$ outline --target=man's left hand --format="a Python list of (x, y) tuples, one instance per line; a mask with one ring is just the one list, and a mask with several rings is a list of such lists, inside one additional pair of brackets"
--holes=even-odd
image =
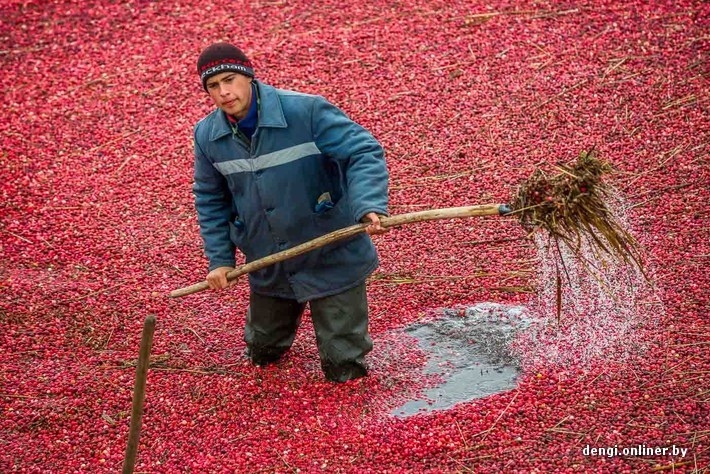
[(369, 212), (363, 217), (362, 222), (370, 222), (370, 225), (367, 226), (365, 230), (370, 235), (381, 234), (385, 233), (389, 231), (389, 229), (382, 226), (379, 215), (373, 212)]

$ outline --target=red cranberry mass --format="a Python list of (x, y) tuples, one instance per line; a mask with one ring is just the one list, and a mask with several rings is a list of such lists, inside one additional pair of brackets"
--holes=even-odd
[[(143, 318), (152, 313), (157, 319), (136, 472), (373, 472), (698, 472), (708, 468), (709, 385), (708, 205), (707, 129), (708, 4), (695, 1), (579, 2), (562, 7), (554, 2), (303, 2), (248, 1), (241, 6), (179, 0), (162, 2), (5, 0), (0, 3), (0, 51), (3, 112), (0, 122), (0, 428), (2, 472), (117, 472), (122, 464), (128, 430), (135, 364)], [(337, 386), (323, 379), (308, 314), (291, 351), (277, 366), (256, 369), (243, 356), (242, 326), (249, 292), (244, 281), (219, 296), (209, 292), (174, 301), (166, 293), (204, 278), (205, 267), (192, 198), (192, 127), (212, 107), (193, 68), (200, 50), (218, 39), (236, 42), (253, 61), (257, 78), (278, 87), (323, 95), (373, 132), (385, 147), (391, 178), (391, 214), (502, 201), (540, 164), (552, 165), (593, 146), (619, 170), (614, 183), (626, 203), (629, 225), (648, 257), (664, 314), (645, 313), (654, 324), (643, 331), (646, 351), (634, 360), (557, 364), (549, 357), (525, 370), (515, 390), (402, 419), (389, 411), (437, 382), (421, 375), (426, 357), (397, 332), (440, 308), (463, 307), (485, 301), (526, 306), (538, 293), (536, 249), (517, 223), (499, 218), (432, 222), (400, 228), (374, 238), (382, 264), (368, 283), (374, 346), (369, 377)], [(635, 447), (686, 447), (687, 455), (585, 456), (584, 447)], [(565, 360), (574, 360), (574, 346), (568, 345)]]

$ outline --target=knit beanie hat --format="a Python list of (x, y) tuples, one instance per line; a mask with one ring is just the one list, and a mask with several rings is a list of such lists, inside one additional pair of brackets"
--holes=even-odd
[(209, 78), (220, 73), (227, 72), (234, 72), (242, 74), (249, 77), (254, 77), (254, 72), (252, 63), (242, 51), (229, 43), (219, 42), (211, 45), (202, 51), (198, 59), (197, 64), (197, 71), (201, 79), (204, 88), (207, 89), (206, 83)]

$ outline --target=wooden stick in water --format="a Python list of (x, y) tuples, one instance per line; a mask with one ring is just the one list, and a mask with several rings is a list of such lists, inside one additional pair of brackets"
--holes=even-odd
[(133, 397), (129, 434), (122, 472), (122, 474), (133, 474), (137, 453), (140, 434), (147, 375), (156, 319), (154, 315), (149, 315), (145, 319), (140, 346), (139, 355), (136, 368), (136, 376)]

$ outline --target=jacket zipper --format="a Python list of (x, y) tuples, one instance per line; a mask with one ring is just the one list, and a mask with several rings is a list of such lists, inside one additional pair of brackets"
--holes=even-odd
[(232, 138), (236, 141), (243, 145), (248, 151), (251, 149), (251, 140), (235, 125), (231, 126), (232, 130)]

